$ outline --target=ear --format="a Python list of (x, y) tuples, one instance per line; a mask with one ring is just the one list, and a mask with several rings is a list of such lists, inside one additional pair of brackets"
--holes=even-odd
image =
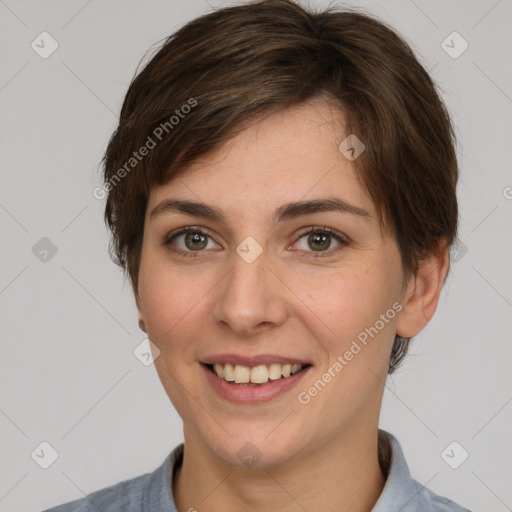
[(147, 333), (144, 317), (141, 307), (140, 302), (140, 298), (138, 292), (138, 291), (135, 286), (134, 289), (134, 293), (135, 301), (138, 313), (138, 321), (140, 329), (146, 333)]
[(418, 334), (432, 318), (436, 310), (443, 285), (449, 269), (449, 250), (446, 242), (442, 241), (439, 245), (438, 250), (433, 254), (427, 258), (420, 261), (418, 271), (409, 279), (402, 304), (403, 308), (397, 322), (397, 334), (404, 338), (410, 338)]

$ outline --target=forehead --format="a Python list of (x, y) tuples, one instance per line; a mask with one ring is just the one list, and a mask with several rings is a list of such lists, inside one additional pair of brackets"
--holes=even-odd
[(267, 209), (274, 210), (284, 203), (321, 197), (332, 197), (339, 198), (372, 212), (375, 207), (359, 181), (353, 164), (338, 147), (347, 138), (342, 111), (327, 103), (318, 101), (283, 110), (252, 124), (232, 139), (220, 144), (215, 150), (199, 159), (163, 185), (151, 188), (148, 211), (152, 210), (162, 200), (172, 197), (219, 205), (224, 212), (240, 215), (260, 214)]

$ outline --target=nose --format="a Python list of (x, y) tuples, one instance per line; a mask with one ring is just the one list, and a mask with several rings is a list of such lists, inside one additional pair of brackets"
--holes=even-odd
[(228, 328), (240, 338), (251, 338), (266, 330), (274, 329), (284, 323), (288, 314), (288, 309), (286, 299), (286, 288), (276, 275), (279, 270), (269, 268), (271, 263), (264, 250), (255, 260), (248, 264), (237, 252), (232, 255), (232, 268), (215, 289), (213, 312), (214, 320), (217, 324), (222, 324), (224, 329)]

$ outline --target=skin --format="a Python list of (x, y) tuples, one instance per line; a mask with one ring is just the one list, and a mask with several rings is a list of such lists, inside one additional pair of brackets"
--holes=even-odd
[[(183, 420), (185, 449), (182, 466), (175, 472), (172, 487), (179, 511), (259, 511), (278, 510), (371, 511), (386, 482), (377, 458), (378, 421), (391, 347), (396, 333), (408, 338), (417, 334), (433, 316), (448, 267), (447, 247), (441, 243), (438, 253), (422, 261), (417, 274), (405, 279), (398, 247), (390, 231), (379, 223), (375, 206), (357, 178), (353, 165), (337, 148), (346, 136), (342, 113), (320, 100), (282, 111), (254, 124), (185, 170), (183, 174), (151, 190), (145, 221), (140, 273), (135, 296), (141, 325), (160, 352), (154, 363), (167, 394)], [(312, 367), (295, 388), (264, 404), (234, 404), (218, 396), (207, 381), (199, 362), (209, 355), (220, 353), (285, 355), (312, 362)], [(298, 401), (297, 393), (308, 390), (349, 347), (359, 333), (376, 322), (396, 302), (403, 308), (306, 406)], [(272, 225), (271, 214), (284, 203), (327, 197), (339, 197), (368, 212), (367, 217), (337, 212), (320, 212)], [(167, 213), (151, 219), (149, 214), (156, 205), (168, 197), (201, 201), (223, 210), (227, 224), (179, 213)], [(186, 234), (179, 235), (170, 246), (163, 245), (167, 235), (184, 226), (202, 226), (210, 238), (186, 242)], [(308, 240), (307, 227), (326, 226), (350, 239), (346, 245), (328, 237), (326, 242)], [(249, 264), (235, 250), (248, 235), (254, 238), (264, 251)], [(236, 453), (249, 442), (256, 447), (261, 458), (249, 468), (243, 464)], [(194, 257), (183, 256), (171, 249), (186, 251)]]

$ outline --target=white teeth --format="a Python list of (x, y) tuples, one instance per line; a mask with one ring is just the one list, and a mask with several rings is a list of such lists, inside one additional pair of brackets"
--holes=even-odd
[(273, 363), (269, 365), (260, 365), (253, 367), (238, 365), (215, 363), (213, 369), (217, 376), (229, 382), (234, 382), (238, 384), (254, 383), (255, 384), (264, 384), (271, 380), (277, 380), (281, 378), (286, 378), (300, 371), (305, 366), (298, 364), (286, 364), (282, 365), (278, 363)]
[(266, 366), (264, 365), (259, 365), (261, 366), (252, 367), (250, 375), (250, 379), (252, 383), (266, 383), (268, 380), (269, 375), (268, 374), (268, 370)]
[(284, 364), (286, 365), (282, 365), (281, 372), (282, 376), (285, 377), (289, 377), (291, 373), (291, 365), (289, 364)]
[(234, 378), (235, 383), (246, 383), (250, 382), (250, 368), (245, 366), (237, 365), (236, 364), (234, 371)]
[(280, 378), (281, 378), (281, 365), (279, 364), (274, 364), (276, 363), (269, 365), (269, 367), (268, 376), (270, 380), (276, 380)]
[(231, 382), (235, 381), (234, 369), (233, 365), (229, 364), (225, 364), (224, 367), (223, 377), (225, 381)]
[(223, 365), (219, 364), (220, 363), (215, 363), (213, 366), (214, 370), (218, 377), (223, 378)]

